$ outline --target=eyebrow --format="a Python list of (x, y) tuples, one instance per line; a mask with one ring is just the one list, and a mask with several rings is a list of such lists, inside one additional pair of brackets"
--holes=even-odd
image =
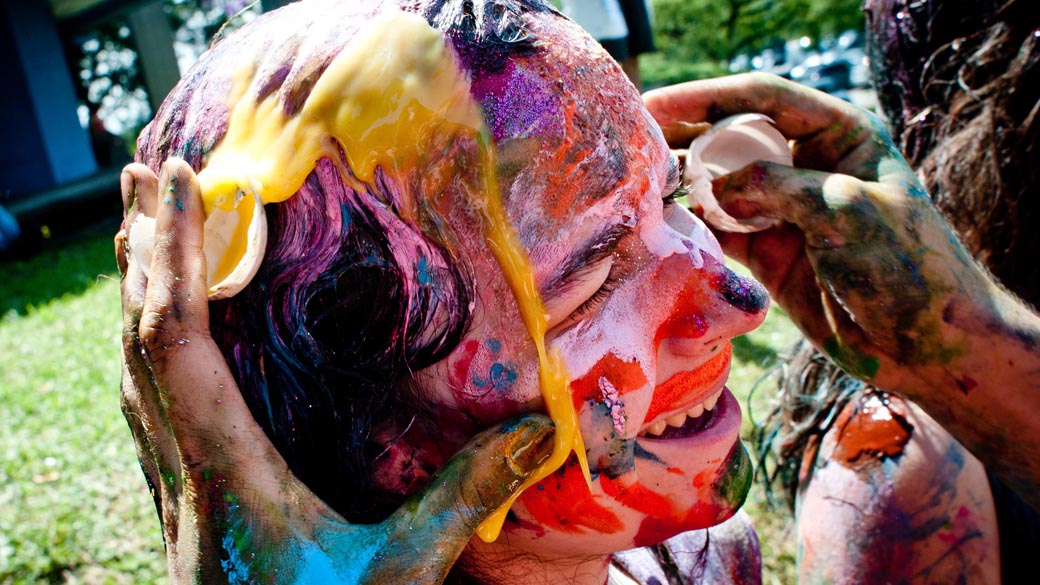
[(623, 237), (633, 232), (633, 227), (622, 224), (616, 224), (600, 231), (588, 240), (587, 244), (572, 251), (568, 257), (562, 261), (551, 277), (540, 287), (543, 298), (551, 298), (559, 294), (560, 288), (576, 275), (605, 259), (614, 253)]

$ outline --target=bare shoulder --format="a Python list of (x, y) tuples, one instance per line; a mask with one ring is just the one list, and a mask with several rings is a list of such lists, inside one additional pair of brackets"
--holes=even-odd
[(800, 583), (928, 583), (939, 582), (1000, 583), (999, 539), (992, 495), (983, 466), (928, 415), (911, 403), (883, 393), (868, 392), (848, 403), (815, 451), (807, 454), (806, 465), (812, 473), (800, 492), (797, 504)]

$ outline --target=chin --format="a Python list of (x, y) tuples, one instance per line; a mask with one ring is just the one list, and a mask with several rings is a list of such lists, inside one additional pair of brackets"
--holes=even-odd
[(510, 513), (501, 538), (505, 545), (531, 553), (555, 556), (600, 555), (657, 543), (683, 532), (711, 527), (732, 517), (744, 502), (752, 481), (752, 467), (746, 450), (739, 439), (740, 407), (727, 390), (719, 401), (719, 411), (712, 424), (685, 435), (680, 432), (654, 437), (641, 436), (635, 439), (633, 464), (630, 471), (612, 478), (594, 474), (592, 487), (587, 486), (575, 459), (523, 494)]

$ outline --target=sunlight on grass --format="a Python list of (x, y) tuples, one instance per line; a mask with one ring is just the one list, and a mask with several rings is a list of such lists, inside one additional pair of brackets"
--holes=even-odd
[(110, 234), (96, 234), (63, 250), (45, 252), (30, 262), (5, 264), (0, 291), (4, 312), (0, 322), (0, 472), (0, 583), (51, 581), (94, 583), (148, 583), (165, 580), (165, 566), (157, 520), (137, 462), (131, 437), (118, 406), (120, 327), (118, 285), (113, 279)]
[[(748, 334), (734, 339), (734, 357), (732, 370), (727, 385), (740, 403), (743, 411), (742, 436), (751, 453), (750, 438), (753, 422), (762, 424), (776, 390), (776, 383), (769, 375), (784, 353), (793, 345), (799, 334), (784, 312), (774, 305), (762, 326)], [(756, 481), (752, 487), (744, 507), (753, 520), (759, 535), (763, 559), (763, 583), (769, 585), (789, 584), (796, 582), (795, 561), (796, 549), (793, 522), (788, 510), (773, 508), (767, 501), (763, 488)]]

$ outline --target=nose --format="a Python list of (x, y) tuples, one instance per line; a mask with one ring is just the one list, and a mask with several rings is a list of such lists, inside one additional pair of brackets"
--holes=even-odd
[(677, 255), (666, 260), (662, 278), (675, 279), (671, 285), (663, 287), (676, 292), (655, 334), (655, 342), (667, 345), (675, 354), (691, 356), (714, 352), (717, 345), (754, 329), (764, 320), (769, 304), (768, 294), (762, 285), (753, 279), (736, 273), (726, 266), (719, 259), (700, 251), (701, 257), (698, 264), (688, 255)]
[(670, 305), (655, 334), (655, 341), (673, 352), (683, 356), (713, 354), (719, 345), (760, 325), (766, 314), (769, 302), (768, 294), (764, 287), (752, 278), (738, 274), (724, 264), (719, 244), (700, 220), (684, 209), (673, 209), (665, 218), (668, 225), (682, 242), (687, 253), (673, 255), (665, 259), (659, 272), (661, 289), (673, 293)]

